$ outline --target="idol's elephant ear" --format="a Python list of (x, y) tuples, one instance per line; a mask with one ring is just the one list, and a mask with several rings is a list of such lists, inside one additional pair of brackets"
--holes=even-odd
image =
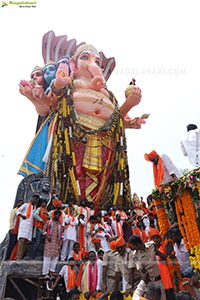
[(115, 60), (115, 58), (113, 57), (107, 59), (102, 51), (101, 53), (100, 51), (100, 56), (102, 63), (103, 74), (106, 81), (108, 80), (116, 65)]

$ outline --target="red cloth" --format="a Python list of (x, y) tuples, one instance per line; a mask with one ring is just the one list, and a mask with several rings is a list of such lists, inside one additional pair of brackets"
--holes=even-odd
[(105, 223), (106, 222), (110, 219), (110, 216), (105, 216), (104, 219)]

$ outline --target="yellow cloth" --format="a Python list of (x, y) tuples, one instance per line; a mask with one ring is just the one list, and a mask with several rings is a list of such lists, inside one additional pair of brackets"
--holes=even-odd
[(101, 145), (101, 141), (98, 140), (97, 136), (93, 135), (87, 135), (87, 142), (84, 155), (83, 162), (83, 166), (85, 169), (95, 173), (96, 172), (102, 171), (102, 156)]

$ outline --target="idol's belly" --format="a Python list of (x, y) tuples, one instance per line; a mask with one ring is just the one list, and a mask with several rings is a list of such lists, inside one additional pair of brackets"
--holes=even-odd
[(75, 109), (78, 113), (84, 114), (93, 117), (98, 118), (105, 121), (108, 120), (113, 113), (115, 108), (110, 99), (101, 93), (95, 91), (89, 90), (85, 90), (81, 89), (83, 90), (76, 90), (73, 94), (73, 102)]

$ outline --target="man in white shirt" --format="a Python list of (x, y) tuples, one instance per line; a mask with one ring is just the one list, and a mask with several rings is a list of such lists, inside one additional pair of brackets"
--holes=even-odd
[(61, 260), (63, 261), (67, 258), (73, 256), (73, 246), (76, 241), (76, 237), (77, 233), (76, 234), (78, 222), (78, 218), (76, 217), (75, 216), (73, 207), (71, 207), (70, 206), (69, 215), (65, 215), (65, 224), (66, 224), (64, 232), (64, 239), (62, 247), (61, 256)]
[(95, 223), (96, 217), (94, 216), (90, 216), (89, 221), (86, 226), (86, 250), (90, 251), (91, 249), (92, 251), (93, 244), (92, 246), (92, 241), (91, 241), (95, 234), (96, 233), (99, 231), (97, 230), (96, 232), (95, 228)]
[(18, 233), (18, 243), (17, 260), (21, 259), (24, 255), (28, 241), (32, 241), (33, 224), (34, 218), (34, 214), (39, 197), (39, 195), (38, 194), (34, 194), (30, 203), (25, 203), (16, 211), (16, 215), (20, 216), (20, 219)]
[(119, 236), (123, 236), (124, 235), (123, 230), (123, 222), (121, 221), (121, 217), (119, 213), (117, 213), (116, 216), (115, 220), (112, 221), (112, 225), (111, 225), (114, 231), (115, 235)]
[(88, 255), (89, 260), (85, 269), (84, 273), (83, 273), (81, 290), (84, 295), (87, 291), (88, 292), (94, 296), (92, 297), (96, 297), (97, 292), (98, 292), (102, 290), (103, 278), (103, 263), (99, 258), (98, 260), (96, 254), (94, 251), (90, 251)]
[(185, 277), (190, 277), (194, 275), (192, 267), (191, 267), (189, 258), (190, 254), (185, 245), (180, 232), (179, 229), (174, 229), (172, 232), (172, 238), (174, 245), (174, 250), (179, 263), (181, 272), (184, 278)]
[(102, 220), (100, 215), (99, 214), (96, 218), (97, 223), (95, 225), (95, 233), (96, 231), (95, 236), (96, 238), (100, 238), (101, 240), (101, 245), (104, 251), (105, 252), (109, 250), (109, 244), (108, 239), (110, 236), (108, 232), (108, 229), (105, 224)]
[(179, 170), (177, 168), (169, 157), (165, 154), (163, 154), (159, 156), (157, 152), (154, 150), (148, 154), (146, 153), (144, 156), (145, 159), (153, 163), (154, 183), (155, 186), (158, 187), (163, 184), (173, 181), (182, 176), (182, 172)]
[(181, 142), (181, 146), (184, 156), (188, 156), (189, 161), (192, 167), (192, 168), (196, 168), (200, 167), (200, 131), (195, 124), (191, 124), (187, 125), (187, 134)]
[[(75, 259), (72, 257), (71, 256), (68, 260), (67, 265), (64, 265), (59, 273), (59, 274), (56, 279), (54, 285), (53, 283), (52, 289), (56, 289), (55, 288), (62, 276), (64, 279), (64, 281), (67, 294), (71, 289), (75, 288), (75, 282), (74, 277), (76, 279), (77, 274), (76, 273), (74, 269), (74, 268), (76, 264)], [(69, 277), (70, 279), (72, 278), (71, 282), (69, 282)], [(69, 273), (70, 271), (70, 275)]]
[(132, 300), (138, 300), (142, 299), (153, 300), (160, 300), (161, 298), (161, 291), (159, 286), (154, 284), (155, 283), (149, 283), (147, 286), (146, 283), (144, 280), (141, 280), (138, 285), (133, 296)]

